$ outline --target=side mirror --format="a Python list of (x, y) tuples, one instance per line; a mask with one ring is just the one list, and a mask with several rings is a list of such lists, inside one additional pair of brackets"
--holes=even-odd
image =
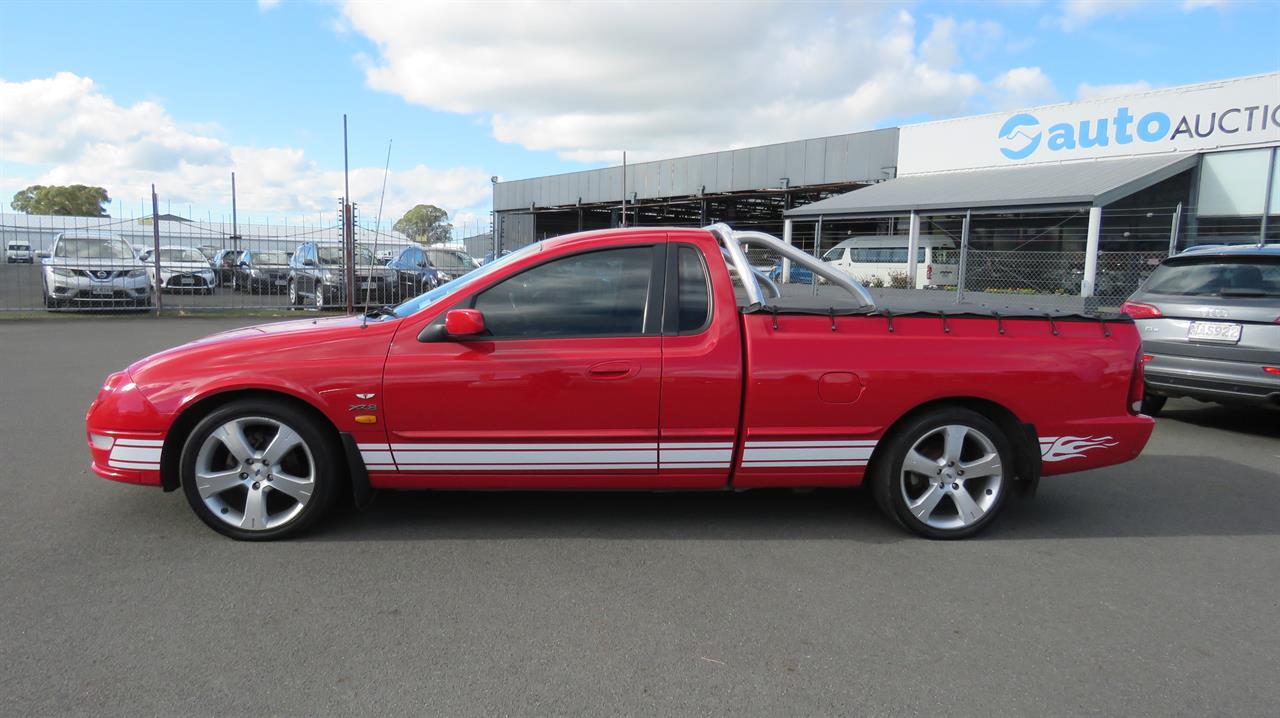
[(311, 267), (317, 266), (315, 260), (309, 259), (305, 259), (302, 266)]
[(445, 320), (445, 330), (450, 337), (468, 337), (478, 335), (485, 331), (485, 323), (483, 314), (477, 309), (457, 309), (447, 312)]

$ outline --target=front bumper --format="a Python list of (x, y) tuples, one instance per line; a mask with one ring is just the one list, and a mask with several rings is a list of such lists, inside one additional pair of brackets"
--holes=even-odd
[(49, 273), (46, 278), (49, 297), (59, 301), (75, 304), (120, 304), (144, 302), (149, 298), (151, 292), (148, 277), (119, 277), (101, 280), (77, 276), (70, 277)]
[(91, 470), (100, 477), (120, 482), (154, 486), (161, 486), (161, 462), (165, 432), (162, 419), (133, 383), (126, 372), (118, 372), (109, 376), (86, 413), (86, 438), (92, 459)]
[(209, 289), (217, 285), (213, 271), (197, 271), (188, 273), (184, 272), (170, 274), (162, 273), (161, 289), (171, 291), (192, 291)]
[(1211, 401), (1268, 404), (1280, 404), (1280, 376), (1265, 373), (1262, 364), (1159, 354), (1151, 354), (1152, 358), (1144, 365), (1144, 382), (1148, 393), (1173, 397), (1188, 397)]

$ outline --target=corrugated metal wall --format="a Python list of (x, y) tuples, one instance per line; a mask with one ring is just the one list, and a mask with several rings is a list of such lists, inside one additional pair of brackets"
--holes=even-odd
[[(891, 179), (897, 160), (898, 128), (885, 129), (627, 165), (626, 171), (626, 193), (642, 200), (695, 195), (701, 190), (710, 194), (777, 188), (785, 176), (793, 187)], [(493, 207), (496, 211), (526, 210), (532, 205), (543, 208), (620, 201), (622, 192), (622, 170), (621, 166), (498, 183), (494, 187)]]

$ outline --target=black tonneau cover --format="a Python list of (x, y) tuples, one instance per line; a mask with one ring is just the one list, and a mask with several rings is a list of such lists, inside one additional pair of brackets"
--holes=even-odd
[(742, 306), (743, 313), (763, 313), (783, 315), (849, 316), (854, 315), (885, 316), (923, 316), (957, 318), (997, 318), (1010, 319), (1025, 318), (1084, 321), (1132, 322), (1131, 318), (1123, 314), (1100, 311), (1090, 306), (1094, 302), (1078, 297), (1063, 297), (1061, 301), (1019, 301), (1016, 296), (994, 298), (989, 295), (957, 302), (955, 293), (906, 290), (875, 292), (877, 305), (873, 308), (861, 306), (843, 290), (835, 287), (820, 287), (815, 297), (810, 285), (783, 285), (783, 296), (769, 299), (767, 305)]

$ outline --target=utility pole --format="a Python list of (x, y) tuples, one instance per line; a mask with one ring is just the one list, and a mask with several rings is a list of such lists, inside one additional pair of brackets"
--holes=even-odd
[(354, 291), (355, 287), (354, 254), (354, 217), (350, 200), (349, 179), (348, 143), (347, 134), (347, 116), (344, 112), (343, 120), (344, 178), (344, 194), (343, 198), (344, 214), (343, 230), (345, 262), (345, 286), (346, 311), (349, 315), (354, 313)]
[(236, 182), (234, 170), (231, 174), (231, 189), (232, 211), (232, 234), (230, 238), (232, 241), (232, 249), (240, 249), (240, 237), (238, 233), (237, 218)]
[(621, 227), (624, 228), (627, 226), (626, 207), (626, 152), (623, 150), (622, 157), (622, 196), (621, 219)]

